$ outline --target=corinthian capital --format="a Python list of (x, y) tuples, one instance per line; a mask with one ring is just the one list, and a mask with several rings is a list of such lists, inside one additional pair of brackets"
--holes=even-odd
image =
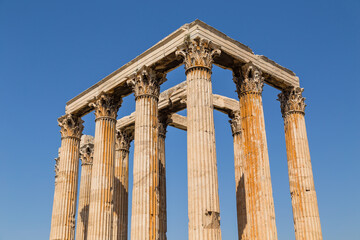
[(61, 128), (60, 132), (62, 137), (62, 138), (66, 138), (70, 137), (80, 139), (84, 126), (83, 128), (83, 123), (84, 121), (79, 117), (75, 116), (71, 114), (66, 114), (58, 119), (58, 124)]
[(160, 84), (161, 84), (166, 81), (166, 76), (165, 74), (155, 70), (150, 67), (144, 66), (136, 72), (133, 76), (131, 76), (127, 83), (128, 85), (132, 87), (134, 92), (135, 98), (136, 99), (140, 97), (153, 97), (157, 99), (158, 99), (160, 92)]
[(134, 132), (130, 130), (126, 130), (122, 129), (120, 130), (118, 130), (116, 134), (116, 150), (122, 150), (129, 151), (131, 141), (134, 139)]
[(221, 52), (219, 48), (212, 43), (212, 42), (205, 39), (200, 39), (202, 38), (198, 37), (192, 40), (185, 40), (184, 44), (176, 51), (176, 55), (183, 57), (185, 66), (185, 70), (187, 71), (192, 68), (197, 67), (207, 68), (207, 69), (211, 70), (212, 68), (213, 59), (215, 56), (219, 56)]
[(117, 116), (117, 112), (120, 107), (122, 102), (122, 98), (121, 97), (117, 97), (113, 94), (109, 93), (102, 93), (97, 97), (95, 97), (93, 101), (89, 104), (90, 107), (94, 107), (95, 109), (95, 114), (96, 118), (100, 118), (104, 117), (111, 118), (115, 120)]
[(158, 133), (160, 137), (164, 138), (166, 137), (167, 127), (168, 125), (171, 121), (170, 116), (171, 118), (171, 114), (166, 112), (161, 112), (163, 113), (159, 113), (158, 120)]
[(239, 97), (244, 94), (261, 94), (263, 89), (264, 81), (264, 77), (262, 77), (262, 73), (260, 69), (259, 69), (254, 65), (250, 62), (240, 67), (242, 68), (234, 70), (233, 75), (233, 80), (236, 85), (237, 91)]
[(82, 163), (82, 165), (91, 165), (93, 161), (94, 143), (94, 139), (92, 136), (88, 135), (84, 135), (81, 137), (80, 148), (80, 155)]
[(240, 111), (233, 111), (229, 116), (231, 119), (229, 122), (231, 126), (232, 134), (233, 136), (241, 133), (241, 126)]
[(284, 117), (289, 114), (294, 113), (298, 113), (305, 114), (305, 108), (306, 106), (304, 97), (302, 97), (302, 93), (304, 89), (299, 87), (290, 87), (285, 89), (278, 95), (278, 99), (280, 102), (281, 110), (283, 118)]

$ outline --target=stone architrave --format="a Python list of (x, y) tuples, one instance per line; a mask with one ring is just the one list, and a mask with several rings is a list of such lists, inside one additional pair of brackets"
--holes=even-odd
[(91, 182), (91, 189), (89, 215), (88, 226), (88, 240), (108, 240), (112, 238), (113, 197), (114, 177), (115, 142), (116, 122), (117, 112), (121, 104), (122, 99), (110, 93), (102, 93), (89, 104), (89, 105), (95, 109), (95, 122), (94, 153)]
[(158, 134), (159, 132), (159, 148), (158, 146), (159, 152), (159, 240), (167, 240), (167, 214), (166, 207), (167, 209), (166, 202), (166, 167), (165, 146), (166, 130), (170, 120), (170, 115), (164, 113), (159, 116)]
[(188, 199), (189, 231), (189, 240), (221, 240), (220, 219), (220, 211), (218, 191), (217, 165), (213, 113), (214, 108), (213, 104), (211, 74), (212, 65), (214, 57), (220, 55), (220, 51), (214, 44), (204, 39), (196, 38), (192, 40), (186, 40), (176, 53), (179, 56), (183, 57), (187, 82), (187, 114), (188, 124), (187, 128), (188, 154)]
[(134, 145), (133, 185), (131, 228), (131, 240), (154, 240), (159, 238), (159, 179), (158, 146), (158, 101), (160, 90), (160, 84), (165, 81), (165, 74), (156, 71), (150, 67), (144, 66), (136, 72), (128, 82), (133, 88), (136, 104), (135, 124)]
[(92, 165), (93, 161), (94, 141), (93, 137), (89, 135), (84, 135), (81, 137), (80, 148), (81, 170), (79, 197), (76, 230), (76, 240), (87, 240), (88, 222), (89, 213), (90, 197), (91, 185)]
[(127, 240), (128, 230), (128, 191), (129, 173), (128, 175), (129, 167), (129, 152), (130, 144), (133, 139), (133, 131), (122, 129), (117, 131), (116, 138), (115, 156), (114, 189), (114, 203), (113, 226), (113, 240)]
[(246, 200), (245, 187), (244, 176), (245, 172), (244, 159), (242, 145), (243, 143), (241, 127), (241, 120), (240, 111), (235, 111), (228, 115), (232, 119), (228, 122), (230, 122), (233, 139), (234, 145), (234, 159), (235, 175), (236, 197), (237, 214), (238, 232), (238, 239), (246, 239), (246, 235), (244, 231), (247, 223)]
[(73, 240), (75, 236), (75, 222), (76, 204), (78, 180), (79, 156), (79, 152), (80, 138), (82, 134), (83, 127), (81, 118), (70, 114), (62, 116), (58, 120), (59, 125), (61, 128), (61, 147), (59, 159), (61, 159), (57, 161), (56, 172), (57, 170), (56, 179), (51, 226), (50, 236), (50, 240), (56, 240), (60, 239), (65, 240)]
[(250, 62), (238, 69), (234, 70), (234, 81), (236, 85), (240, 104), (240, 115), (242, 139), (241, 149), (244, 165), (244, 187), (246, 198), (245, 206), (246, 212), (246, 220), (244, 216), (245, 223), (240, 224), (239, 234), (242, 240), (276, 240), (277, 236), (271, 179), (265, 128), (262, 100), (262, 94), (264, 79), (260, 70)]
[(298, 87), (291, 87), (284, 90), (279, 95), (279, 100), (281, 103), (281, 110), (284, 121), (285, 135), (288, 163), (288, 169), (290, 185), (290, 190), (292, 203), (294, 223), (295, 233), (296, 240), (322, 240), (322, 234), (319, 213), (313, 177), (312, 167), (308, 142), (304, 114), (305, 116), (305, 99), (302, 95), (303, 89)]

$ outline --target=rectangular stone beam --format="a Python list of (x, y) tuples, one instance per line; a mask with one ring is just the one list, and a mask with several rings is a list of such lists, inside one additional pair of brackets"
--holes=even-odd
[(102, 92), (107, 92), (112, 91), (122, 96), (126, 96), (132, 93), (131, 88), (125, 84), (129, 76), (133, 74), (139, 67), (145, 66), (153, 66), (157, 70), (162, 71), (166, 73), (181, 65), (183, 61), (176, 57), (175, 52), (179, 46), (183, 44), (185, 38), (192, 38), (200, 37), (211, 41), (220, 46), (222, 52), (220, 57), (214, 59), (216, 65), (226, 69), (231, 69), (236, 65), (246, 63), (250, 61), (256, 66), (262, 70), (265, 76), (265, 81), (269, 84), (277, 88), (281, 89), (287, 86), (299, 86), (299, 79), (293, 72), (283, 67), (263, 56), (254, 54), (250, 48), (237, 41), (232, 39), (214, 28), (196, 19), (193, 23), (186, 24), (125, 65), (115, 71), (91, 87), (69, 101), (67, 103), (65, 110), (66, 114), (73, 114), (84, 115), (93, 110), (88, 103)]
[[(174, 113), (180, 111), (186, 108), (186, 82), (183, 82), (161, 93), (159, 99), (159, 108), (158, 106), (160, 112), (172, 112), (171, 119), (169, 125), (182, 130), (187, 130), (186, 117)], [(235, 111), (239, 110), (239, 103), (237, 100), (219, 95), (217, 94), (213, 94), (213, 101), (214, 109), (224, 113), (228, 115)], [(135, 120), (135, 112), (118, 120), (117, 121), (117, 129), (130, 129), (134, 128)]]

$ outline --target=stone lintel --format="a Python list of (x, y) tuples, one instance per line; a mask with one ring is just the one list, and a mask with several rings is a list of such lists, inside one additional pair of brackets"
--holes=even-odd
[(177, 48), (183, 44), (185, 38), (189, 38), (193, 39), (197, 37), (203, 38), (211, 41), (215, 44), (221, 46), (221, 56), (214, 59), (214, 63), (222, 68), (228, 69), (232, 69), (237, 65), (246, 63), (250, 61), (259, 68), (266, 76), (265, 81), (269, 84), (277, 88), (282, 89), (289, 86), (299, 87), (299, 79), (293, 72), (281, 66), (269, 59), (263, 56), (254, 54), (251, 49), (237, 41), (232, 39), (214, 28), (196, 19), (194, 22), (184, 25), (131, 61), (115, 71), (91, 87), (67, 102), (66, 109), (66, 114), (76, 114), (80, 116), (84, 115), (93, 110), (88, 104), (93, 98), (98, 96), (99, 93), (113, 91), (120, 95), (125, 96), (131, 94), (133, 90), (125, 84), (129, 76), (142, 66), (152, 66), (156, 69), (165, 73), (170, 71), (182, 64), (181, 59), (177, 58), (175, 54)]

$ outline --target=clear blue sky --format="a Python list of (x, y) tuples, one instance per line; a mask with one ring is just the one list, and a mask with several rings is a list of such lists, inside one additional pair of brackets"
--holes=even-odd
[[(0, 130), (0, 240), (26, 239), (30, 240), (49, 239), (54, 183), (54, 159), (61, 141), (56, 119), (62, 115), (67, 101), (132, 59), (184, 24), (199, 19), (252, 48), (256, 54), (264, 55), (295, 72), (300, 78), (300, 85), (305, 88), (304, 95), (307, 99), (306, 121), (324, 239), (331, 240), (360, 240), (360, 173), (359, 140), (360, 106), (359, 102), (360, 4), (359, 0), (327, 1), (191, 1), (85, 1), (32, 1), (0, 0), (0, 99), (1, 107)], [(294, 240), (294, 235), (287, 169), (283, 123), (277, 98), (278, 90), (266, 86), (263, 93), (264, 108), (279, 240)], [(169, 128), (166, 144), (167, 154), (168, 240), (187, 240), (186, 133), (180, 130)], [(225, 240), (237, 239), (232, 139), (227, 116), (215, 111), (216, 138), (220, 194), (222, 234)], [(214, 67), (213, 76), (213, 92), (236, 98), (231, 72)], [(181, 67), (168, 75), (168, 80), (161, 88), (166, 89), (186, 79)], [(134, 111), (133, 95), (126, 98), (118, 116), (124, 116)], [(94, 134), (94, 114), (85, 116), (85, 134)]]

